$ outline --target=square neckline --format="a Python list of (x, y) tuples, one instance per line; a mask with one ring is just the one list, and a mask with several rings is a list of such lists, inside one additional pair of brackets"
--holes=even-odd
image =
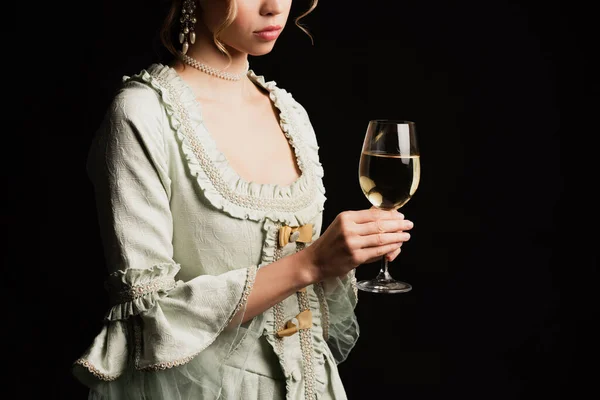
[(319, 158), (316, 138), (306, 114), (289, 92), (282, 88), (277, 87), (274, 81), (266, 82), (263, 76), (257, 76), (253, 71), (249, 71), (251, 79), (270, 91), (270, 98), (280, 112), (280, 125), (295, 151), (298, 165), (302, 173), (297, 180), (288, 185), (266, 184), (245, 181), (228, 165), (227, 161), (215, 147), (215, 143), (202, 126), (202, 114), (196, 96), (189, 86), (172, 67), (159, 63), (154, 63), (132, 76), (123, 76), (124, 83), (133, 85), (137, 82), (146, 85), (155, 91), (164, 109), (164, 117), (178, 142), (180, 154), (187, 167), (188, 176), (195, 181), (204, 201), (235, 218), (262, 221), (268, 219), (292, 226), (302, 225), (310, 221), (323, 210), (326, 199), (325, 190), (322, 179), (324, 172)]
[(197, 100), (192, 88), (171, 65), (163, 65), (170, 70), (181, 86), (194, 95), (195, 105), (200, 115), (200, 127), (204, 132), (204, 138), (210, 140), (213, 151), (217, 153), (216, 156), (221, 159), (222, 166), (228, 170), (234, 175), (238, 181), (250, 187), (261, 188), (268, 188), (290, 190), (299, 185), (306, 177), (305, 164), (300, 149), (297, 144), (294, 137), (294, 128), (290, 129), (286, 122), (290, 120), (286, 111), (278, 102), (276, 90), (279, 89), (274, 81), (265, 81), (263, 76), (257, 74), (250, 68), (246, 75), (254, 85), (265, 90), (271, 104), (278, 112), (277, 116), (279, 128), (293, 151), (295, 166), (300, 170), (300, 175), (289, 184), (269, 183), (261, 183), (243, 178), (232, 166), (229, 160), (225, 154), (218, 146), (216, 141), (208, 128), (204, 122), (202, 104)]

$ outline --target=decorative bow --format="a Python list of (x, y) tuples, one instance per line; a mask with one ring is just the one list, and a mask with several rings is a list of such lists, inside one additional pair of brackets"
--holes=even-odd
[(286, 245), (290, 242), (299, 242), (308, 243), (312, 241), (313, 229), (313, 224), (306, 224), (301, 226), (296, 227), (292, 227), (285, 225), (280, 228), (279, 233), (279, 244), (281, 248)]
[(290, 336), (296, 333), (301, 329), (306, 329), (312, 327), (312, 313), (310, 309), (307, 309), (299, 313), (295, 318), (299, 324), (297, 325), (291, 320), (287, 322), (285, 328), (277, 332), (277, 337), (285, 337)]

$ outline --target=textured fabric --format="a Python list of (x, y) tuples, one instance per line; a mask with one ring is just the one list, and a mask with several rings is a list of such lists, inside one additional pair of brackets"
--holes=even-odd
[[(265, 90), (279, 113), (280, 125), (294, 151), (302, 175), (289, 186), (246, 182), (232, 169), (203, 124), (201, 107), (191, 89), (169, 65), (153, 64), (132, 77), (125, 77), (91, 146), (86, 169), (95, 189), (98, 215), (108, 271), (106, 285), (112, 304), (101, 331), (74, 365), (73, 374), (91, 388), (90, 399), (151, 399), (162, 400), (201, 399), (345, 399), (345, 392), (337, 371), (337, 363), (345, 360), (360, 334), (354, 313), (357, 297), (354, 274), (312, 285), (238, 327), (228, 327), (234, 315), (244, 311), (257, 269), (310, 245), (293, 242), (280, 246), (278, 238), (281, 227), (313, 224), (313, 241), (320, 235), (325, 194), (316, 138), (305, 109), (287, 92), (249, 70), (250, 79)], [(283, 339), (275, 335), (287, 322), (306, 309), (311, 309), (313, 326)]]

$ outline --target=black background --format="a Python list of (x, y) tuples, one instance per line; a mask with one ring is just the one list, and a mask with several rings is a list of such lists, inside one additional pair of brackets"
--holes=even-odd
[[(470, 399), (567, 399), (597, 396), (598, 359), (597, 300), (598, 271), (596, 249), (598, 240), (596, 143), (597, 81), (597, 35), (592, 9), (580, 1), (389, 1), (349, 2), (323, 1), (305, 21), (316, 43), (290, 23), (271, 54), (250, 59), (252, 69), (289, 91), (307, 109), (318, 137), (327, 193), (325, 227), (342, 210), (368, 208), (357, 181), (358, 155), (368, 119), (393, 118), (415, 120), (420, 137), (422, 172), (420, 188), (403, 211), (415, 224), (410, 241), (390, 268), (393, 275), (414, 285), (410, 294), (378, 295), (361, 292), (357, 312), (362, 337), (346, 362), (338, 366), (350, 399), (435, 399), (442, 395)], [(70, 376), (69, 367), (97, 334), (108, 302), (102, 285), (105, 275), (91, 186), (83, 167), (91, 138), (121, 77), (135, 73), (160, 58), (156, 34), (163, 6), (157, 1), (113, 1), (22, 4), (23, 9), (11, 14), (10, 36), (3, 68), (9, 96), (7, 137), (16, 143), (5, 147), (3, 177), (8, 189), (3, 199), (2, 223), (7, 236), (3, 260), (5, 294), (5, 362), (16, 378), (25, 378), (13, 398), (83, 399), (87, 391)], [(376, 275), (377, 264), (358, 268), (358, 279)], [(296, 0), (291, 15), (299, 15), (307, 2)]]

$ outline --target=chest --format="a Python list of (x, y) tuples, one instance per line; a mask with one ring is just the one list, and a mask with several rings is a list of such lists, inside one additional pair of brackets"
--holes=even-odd
[(203, 105), (204, 124), (220, 151), (227, 159), (230, 165), (243, 180), (256, 183), (288, 185), (300, 176), (300, 172), (294, 151), (281, 128), (279, 120), (279, 110), (271, 103), (269, 99), (265, 99), (245, 106), (226, 106), (208, 103)]

